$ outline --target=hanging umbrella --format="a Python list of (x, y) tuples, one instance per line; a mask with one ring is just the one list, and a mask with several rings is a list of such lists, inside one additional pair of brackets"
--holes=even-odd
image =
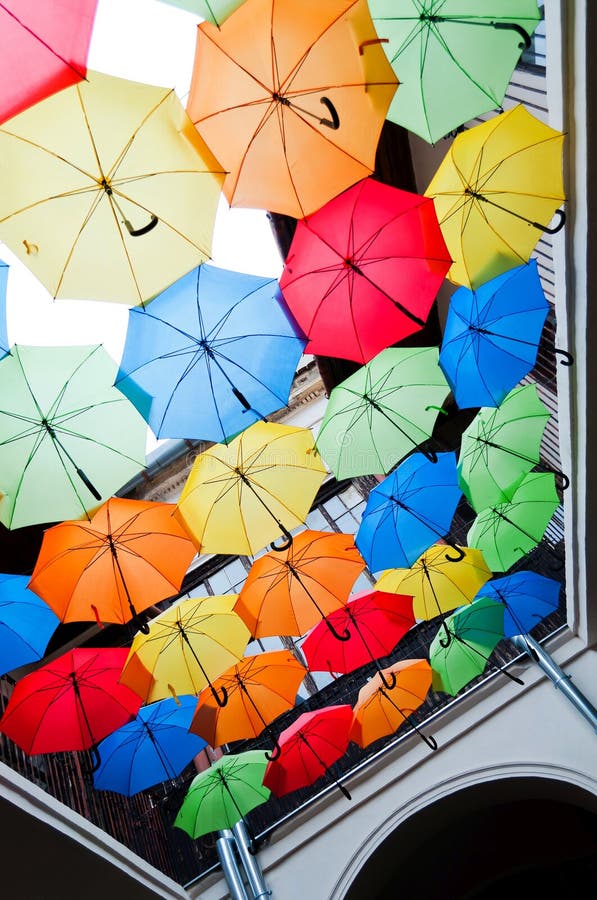
[(0, 237), (55, 297), (104, 300), (136, 305), (148, 300), (210, 255), (212, 230), (224, 173), (189, 121), (173, 90), (137, 83), (94, 72), (81, 83), (20, 114), (0, 129), (0, 155), (3, 162), (0, 180)]
[(111, 495), (144, 467), (147, 426), (135, 409), (113, 386), (117, 365), (101, 346), (31, 347), (16, 345), (0, 365), (0, 518), (9, 529), (44, 522), (80, 517), (104, 498)]
[(504, 605), (504, 635), (508, 637), (529, 632), (541, 621), (558, 609), (561, 583), (534, 572), (525, 570), (516, 572), (503, 578), (488, 581), (478, 593), (477, 598), (484, 597)]
[(462, 286), (453, 295), (450, 301), (439, 360), (460, 408), (483, 406), (497, 407), (505, 397), (534, 367), (541, 335), (549, 306), (542, 289), (537, 269), (537, 262), (533, 259), (492, 279), (473, 292)]
[[(224, 705), (227, 701), (227, 693), (218, 694), (213, 687), (213, 680), (241, 658), (250, 637), (248, 630), (240, 618), (233, 611), (236, 595), (193, 598), (179, 602), (152, 620), (149, 634), (138, 633), (132, 642), (120, 682), (140, 694), (145, 704), (161, 699), (187, 694), (197, 694), (207, 685), (218, 703)], [(152, 680), (148, 682), (146, 672), (151, 674)]]
[(332, 390), (324, 414), (316, 442), (317, 449), (338, 480), (367, 474), (387, 473), (402, 459), (430, 437), (441, 406), (449, 392), (449, 387), (438, 365), (438, 348), (424, 348), (388, 348)]
[(177, 704), (172, 697), (141, 708), (134, 720), (120, 727), (101, 742), (97, 750), (102, 763), (94, 774), (94, 789), (107, 790), (130, 796), (161, 782), (177, 777), (196, 755), (205, 748), (206, 742), (188, 731), (196, 701), (195, 697), (184, 696), (179, 698)]
[(277, 280), (236, 273), (204, 264), (186, 275), (153, 300), (149, 309), (130, 309), (126, 340), (116, 385), (140, 411), (158, 438), (192, 438), (223, 442), (249, 425), (286, 405), (297, 366), (305, 345), (283, 308)]
[(308, 429), (257, 421), (228, 445), (216, 444), (197, 456), (178, 501), (176, 514), (202, 553), (253, 554), (283, 533), (286, 546), (292, 542), (291, 530), (303, 523), (311, 507), (314, 497), (326, 474), (326, 470), (314, 450), (312, 434)]
[(478, 511), (501, 501), (505, 492), (540, 461), (540, 448), (542, 436), (550, 414), (539, 398), (535, 383), (513, 389), (497, 408), (482, 408), (462, 435), (458, 466), (459, 483), (471, 506)]
[(10, 351), (7, 327), (6, 292), (7, 288), (8, 274), (9, 266), (0, 259), (0, 359), (4, 358)]
[(401, 87), (393, 99), (387, 117), (432, 144), (465, 122), (500, 106), (522, 49), (530, 46), (530, 39), (541, 18), (536, 0), (518, 0), (485, 4), (455, 0), (369, 0), (371, 15), (385, 52), (401, 82)]
[(276, 635), (301, 636), (322, 618), (345, 603), (354, 583), (365, 567), (365, 563), (355, 546), (352, 535), (305, 530), (294, 537), (290, 546), (285, 550), (266, 553), (254, 561), (239, 595), (235, 610), (247, 625), (252, 635), (257, 638)]
[(201, 692), (190, 727), (191, 731), (201, 736), (213, 747), (247, 738), (257, 738), (263, 731), (274, 744), (274, 753), (278, 752), (277, 741), (269, 725), (281, 714), (294, 706), (299, 687), (307, 672), (306, 668), (287, 650), (279, 650), (245, 657), (217, 678), (213, 684), (216, 691), (225, 690), (229, 701), (223, 708), (216, 703), (208, 688)]
[(223, 756), (208, 769), (196, 775), (191, 783), (180, 809), (174, 821), (174, 826), (183, 830), (193, 838), (215, 831), (232, 828), (235, 823), (242, 820), (249, 811), (268, 800), (271, 792), (262, 782), (267, 763), (265, 753), (261, 750), (250, 750), (236, 755), (232, 754)]
[(196, 551), (192, 541), (173, 517), (174, 505), (112, 497), (88, 521), (66, 521), (46, 530), (29, 585), (31, 589), (46, 601), (64, 622), (92, 620), (123, 623), (136, 618), (142, 610), (177, 593)]
[(218, 29), (206, 22), (199, 27), (194, 69), (188, 105), (189, 116), (228, 174), (222, 188), (231, 205), (271, 210), (300, 218), (315, 211), (336, 195), (373, 171), (378, 140), (388, 106), (398, 83), (381, 48), (371, 41), (377, 39), (365, 0), (340, 0), (331, 5), (305, 0), (246, 0)]
[(504, 572), (540, 542), (550, 521), (560, 502), (556, 489), (554, 475), (550, 473), (530, 473), (525, 476), (502, 495), (501, 501), (479, 512), (468, 533), (467, 544), (482, 551), (488, 565), (495, 572)]
[[(431, 686), (432, 673), (428, 661), (424, 659), (406, 659), (396, 663), (373, 676), (360, 690), (353, 712), (353, 719), (349, 738), (363, 748), (382, 737), (396, 732), (412, 713), (424, 703)], [(417, 725), (411, 722), (413, 728), (432, 750), (438, 749), (434, 737), (427, 736), (420, 731)]]
[(208, 21), (218, 26), (237, 8), (238, 8), (244, 0), (163, 0), (161, 1), (195, 14)]
[[(386, 568), (410, 567), (430, 545), (448, 533), (461, 495), (456, 476), (456, 458), (454, 453), (437, 454), (437, 462), (433, 463), (420, 453), (414, 453), (370, 492), (355, 541), (371, 572), (378, 572)], [(456, 560), (463, 557), (464, 551), (449, 543), (458, 553), (450, 557)]]
[(87, 58), (97, 4), (97, 0), (46, 0), (42, 4), (23, 0), (4, 0), (0, 6), (0, 82), (2, 86), (2, 98), (0, 104), (0, 119), (1, 123), (68, 86), (76, 84), (86, 77)]
[(387, 347), (424, 327), (434, 299), (452, 262), (439, 227), (433, 200), (366, 178), (328, 202), (321, 209), (298, 222), (280, 282), (285, 299), (309, 339), (307, 352), (366, 362)]
[[(454, 260), (447, 277), (452, 281), (475, 290), (490, 279), (528, 260), (541, 232), (555, 233), (564, 225), (564, 213), (558, 208), (564, 199), (562, 176), (562, 148), (564, 135), (538, 120), (523, 107), (519, 105), (458, 135), (425, 192), (434, 199), (439, 222), (450, 254)], [(553, 229), (547, 227), (557, 210), (560, 221)]]
[(128, 651), (123, 648), (76, 648), (18, 680), (0, 723), (0, 730), (30, 755), (71, 750), (83, 750), (95, 747), (97, 742), (135, 716), (141, 706), (141, 698), (130, 689), (118, 682)]
[[(313, 783), (322, 776), (328, 773), (331, 765), (344, 755), (348, 746), (350, 729), (352, 721), (352, 708), (348, 705), (331, 705), (321, 709), (301, 714), (293, 724), (279, 734), (280, 755), (268, 763), (262, 783), (271, 790), (277, 797)], [(335, 784), (348, 800), (352, 799), (349, 793), (340, 782), (334, 779)]]
[(52, 636), (59, 624), (59, 619), (46, 603), (27, 588), (28, 576), (1, 573), (0, 578), (0, 674), (4, 674), (16, 668), (41, 659)]

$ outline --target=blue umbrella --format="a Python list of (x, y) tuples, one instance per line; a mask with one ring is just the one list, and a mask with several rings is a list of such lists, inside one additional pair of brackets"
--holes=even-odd
[(170, 698), (142, 707), (134, 720), (124, 725), (104, 739), (97, 747), (101, 762), (94, 776), (94, 787), (119, 793), (129, 796), (159, 783), (176, 777), (186, 766), (206, 745), (205, 740), (187, 731), (197, 704), (197, 698), (193, 696), (180, 696), (179, 703)]
[[(454, 453), (437, 454), (437, 462), (432, 462), (420, 452), (409, 457), (391, 474), (370, 492), (355, 542), (370, 570), (375, 572), (390, 568), (409, 568), (425, 550), (448, 533), (458, 503), (462, 495), (457, 479), (456, 458)], [(452, 557), (456, 561), (463, 557), (463, 551), (455, 547), (459, 555)], [(448, 541), (449, 546), (456, 547)]]
[(0, 360), (9, 353), (9, 344), (7, 330), (6, 297), (8, 274), (9, 266), (0, 259)]
[(534, 367), (542, 331), (549, 307), (541, 286), (535, 259), (528, 263), (510, 270), (487, 282), (474, 292), (462, 286), (452, 296), (445, 327), (439, 362), (455, 396), (457, 405), (461, 408), (498, 406), (507, 394)]
[(508, 637), (529, 632), (542, 620), (558, 608), (561, 585), (559, 582), (531, 571), (520, 571), (504, 577), (488, 581), (477, 594), (475, 599), (483, 597), (502, 603), (505, 607), (504, 622), (504, 635)]
[(40, 598), (27, 588), (29, 577), (22, 575), (0, 574), (0, 673), (3, 674), (21, 666), (41, 659), (52, 635), (60, 623), (59, 619), (49, 606)]
[(296, 369), (306, 341), (300, 336), (284, 305), (277, 280), (239, 273), (204, 264), (188, 273), (155, 298), (147, 308), (131, 308), (124, 350), (116, 385), (129, 398), (146, 420), (157, 437), (201, 439), (222, 443), (258, 420), (286, 405)]

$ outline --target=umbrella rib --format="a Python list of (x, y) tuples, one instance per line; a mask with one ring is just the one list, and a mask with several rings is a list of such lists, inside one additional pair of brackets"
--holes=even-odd
[(12, 11), (6, 7), (5, 3), (0, 3), (0, 8), (28, 33), (36, 41), (48, 50), (54, 57), (62, 62), (66, 68), (70, 69), (74, 73), (82, 79), (85, 79), (86, 73), (86, 67), (79, 68), (73, 64), (58, 52), (38, 34), (34, 31)]

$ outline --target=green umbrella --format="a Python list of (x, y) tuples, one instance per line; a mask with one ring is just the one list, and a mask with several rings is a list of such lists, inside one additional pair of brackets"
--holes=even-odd
[(450, 389), (443, 373), (438, 364), (439, 350), (435, 347), (422, 348), (387, 348), (332, 390), (315, 445), (322, 457), (338, 479), (361, 475), (387, 473), (402, 459), (430, 437), (441, 406)]
[(531, 470), (540, 460), (539, 451), (543, 433), (550, 414), (538, 396), (536, 385), (530, 384), (523, 387), (518, 387), (508, 393), (498, 408), (482, 407), (462, 436), (458, 467), (458, 477), (460, 486), (471, 505), (478, 512), (502, 500), (504, 492)]
[(219, 27), (226, 18), (236, 9), (241, 6), (244, 0), (162, 0), (164, 2), (195, 14)]
[(385, 52), (400, 82), (387, 117), (433, 143), (464, 123), (501, 105), (511, 76), (523, 48), (530, 45), (530, 37), (542, 17), (535, 0), (388, 0), (369, 0), (370, 13)]
[(79, 518), (100, 501), (109, 497), (144, 467), (147, 425), (135, 408), (113, 385), (118, 366), (101, 346), (37, 347), (15, 345), (10, 354), (0, 362), (0, 519), (9, 529), (37, 523)]
[(540, 542), (550, 521), (560, 502), (555, 485), (554, 473), (529, 473), (502, 495), (502, 501), (481, 511), (477, 516), (468, 533), (467, 544), (481, 550), (490, 569), (495, 572), (504, 572)]
[(184, 830), (193, 838), (218, 830), (231, 828), (237, 822), (244, 818), (245, 814), (255, 807), (265, 802), (270, 797), (270, 790), (262, 785), (262, 781), (268, 761), (263, 750), (251, 750), (235, 755), (224, 755), (210, 768), (198, 774), (192, 782), (174, 822), (174, 826)]

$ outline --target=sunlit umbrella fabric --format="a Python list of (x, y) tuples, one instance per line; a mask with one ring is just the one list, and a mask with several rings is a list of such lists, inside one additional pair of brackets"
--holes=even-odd
[(216, 25), (220, 25), (234, 10), (239, 7), (244, 0), (163, 0), (161, 1), (188, 11), (195, 14)]
[(28, 577), (24, 575), (7, 574), (1, 573), (0, 578), (0, 674), (4, 674), (16, 668), (41, 659), (52, 636), (59, 624), (59, 619), (47, 604), (34, 593), (27, 588)]
[(6, 297), (9, 267), (6, 263), (0, 260), (0, 360), (9, 352), (9, 342), (7, 330), (7, 320)]
[(557, 581), (535, 572), (522, 570), (501, 578), (488, 581), (478, 593), (477, 598), (484, 597), (504, 605), (504, 633), (506, 637), (529, 632), (546, 617), (557, 610), (562, 585)]

